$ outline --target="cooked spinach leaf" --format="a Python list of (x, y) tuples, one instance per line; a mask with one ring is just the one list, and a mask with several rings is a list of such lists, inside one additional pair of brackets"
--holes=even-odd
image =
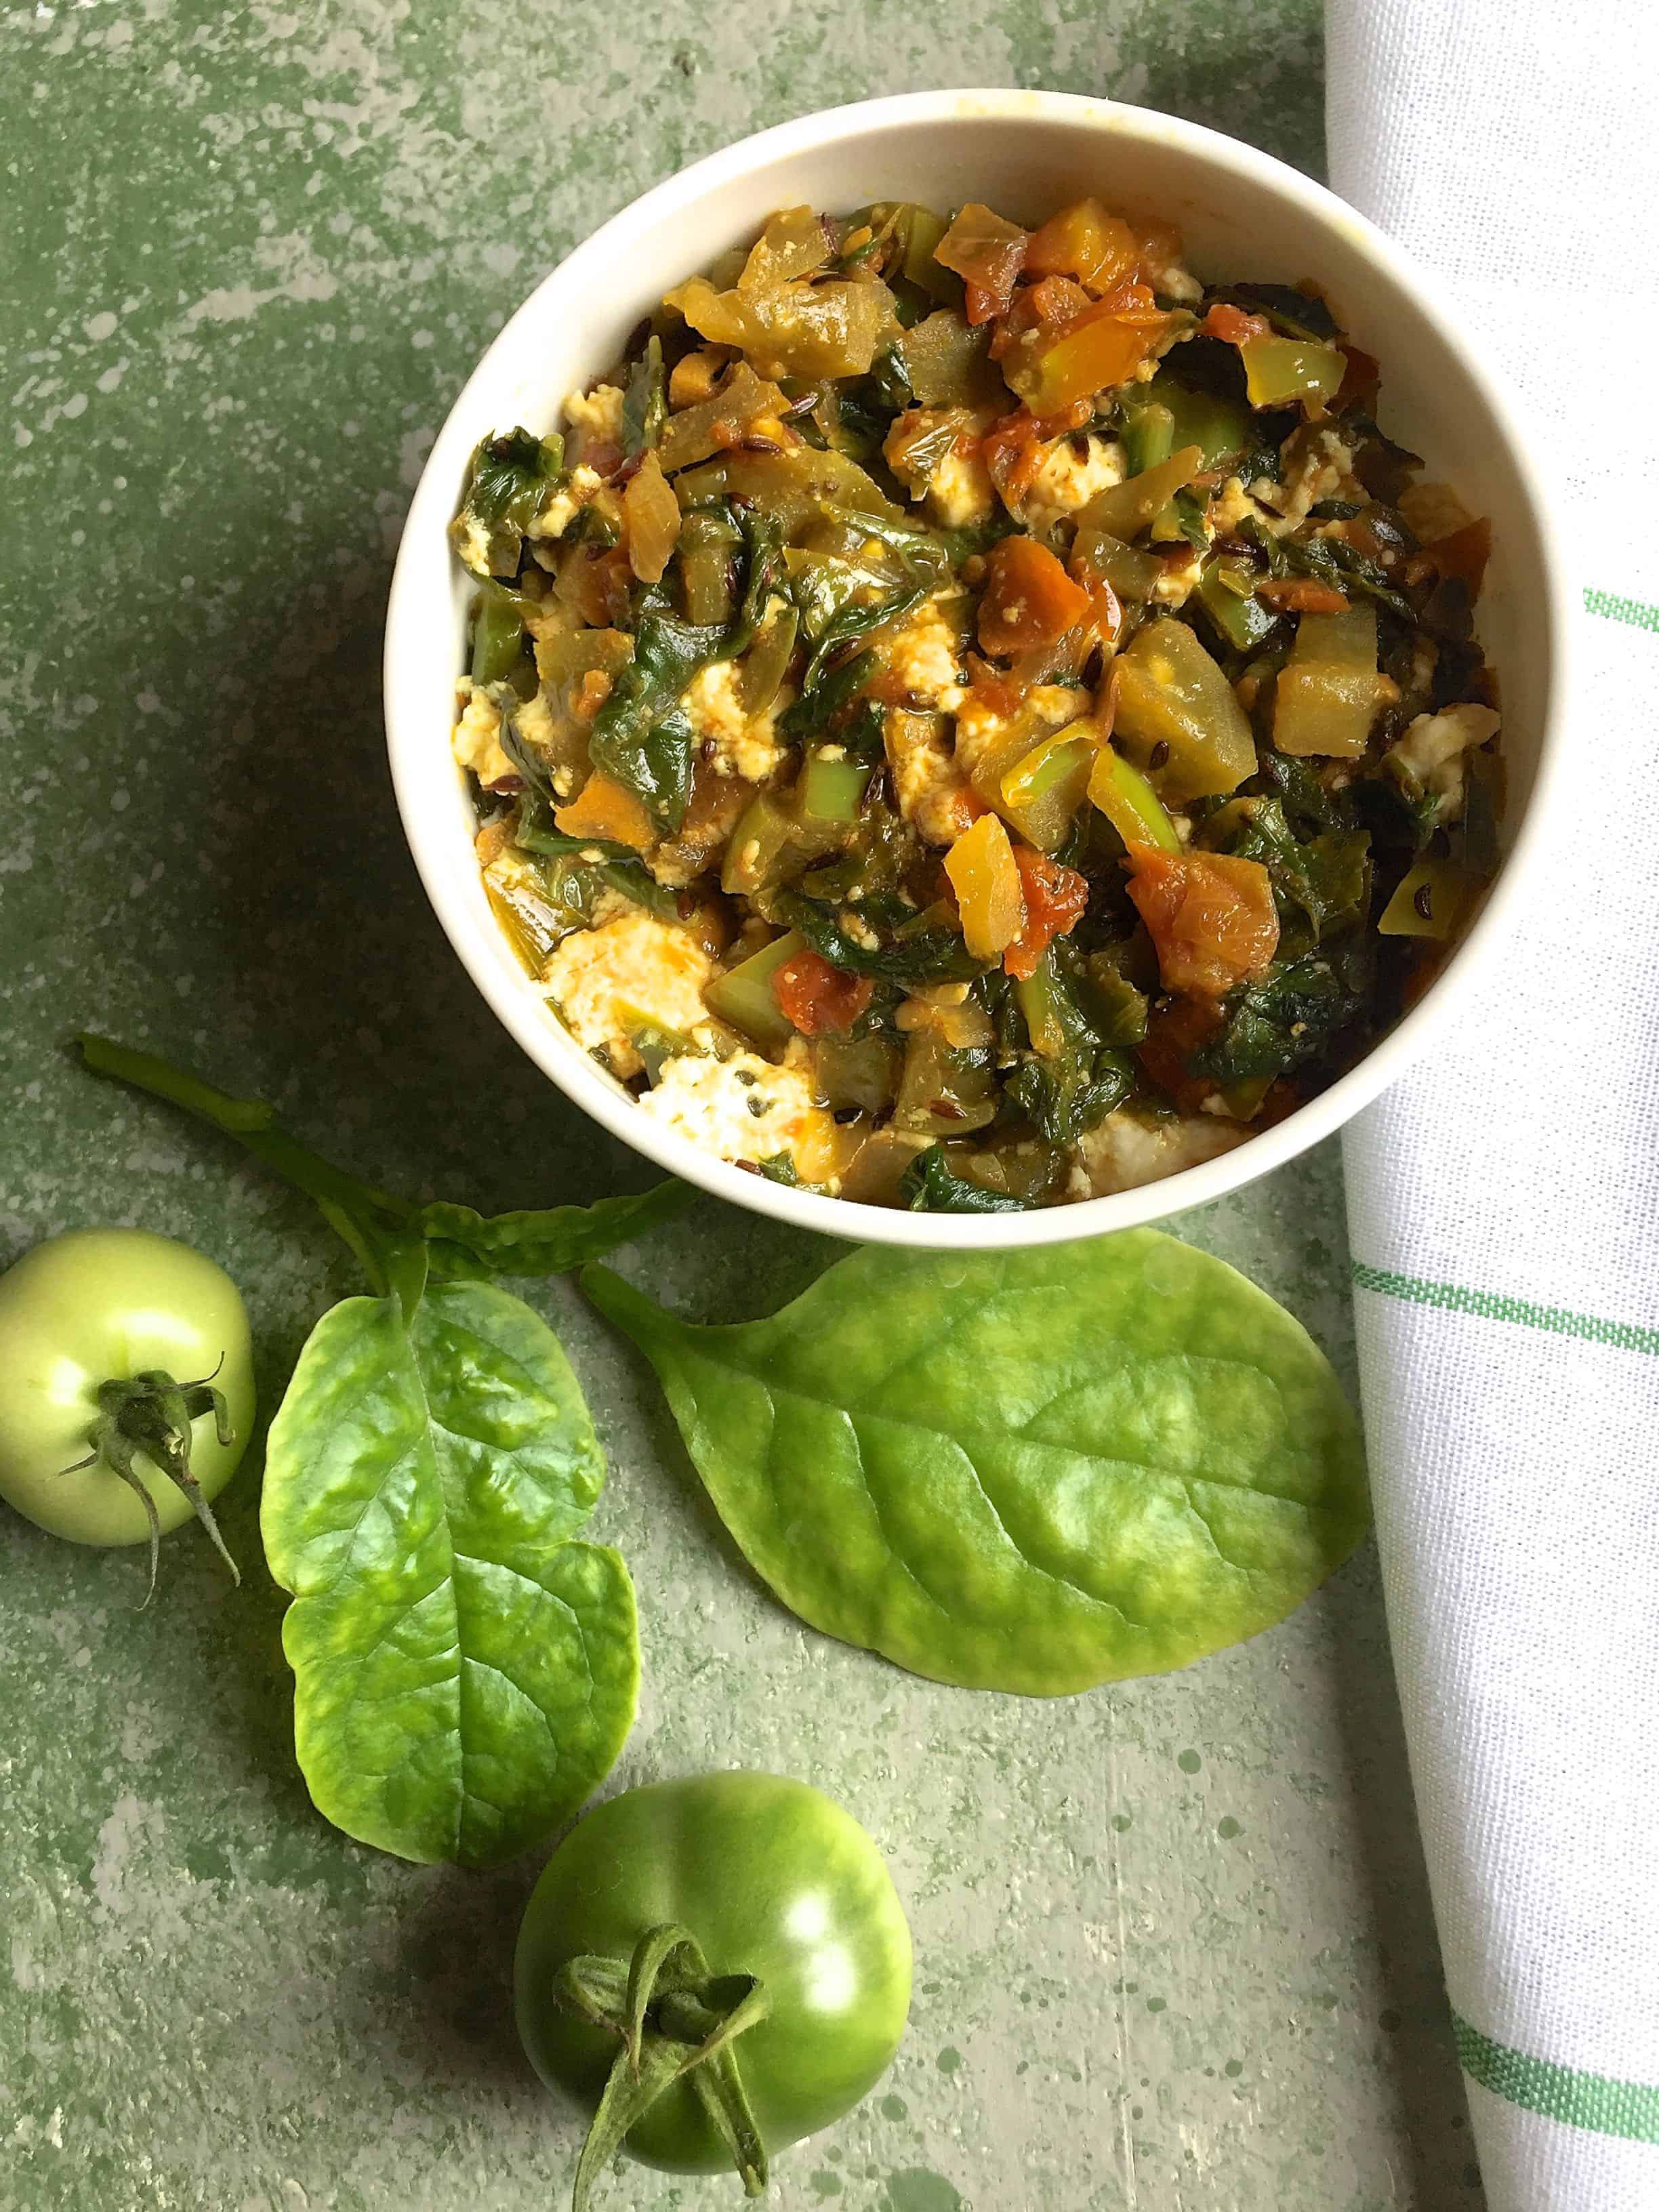
[(465, 565), (478, 577), (514, 578), (520, 564), (524, 537), (563, 474), (563, 441), (556, 434), (540, 440), (521, 428), (483, 441), (473, 453), (460, 510), (450, 527), (451, 539)]
[(866, 650), (820, 675), (816, 684), (803, 690), (799, 698), (778, 718), (780, 732), (793, 739), (802, 740), (824, 733), (842, 710), (850, 706), (865, 684), (878, 671), (879, 660), (874, 653)]
[(956, 1173), (941, 1144), (934, 1143), (918, 1154), (906, 1170), (900, 1183), (901, 1197), (911, 1211), (979, 1214), (1006, 1213), (1030, 1210), (1036, 1201), (1006, 1194), (992, 1191)]
[(1243, 987), (1224, 1002), (1223, 1027), (1188, 1061), (1193, 1073), (1208, 1077), (1223, 1089), (1254, 1079), (1278, 1077), (1329, 1057), (1342, 1031), (1363, 1014), (1373, 978), (1375, 956), (1368, 939), (1356, 936), (1273, 966), (1261, 981)]
[[(785, 890), (776, 899), (777, 917), (785, 927), (794, 929), (833, 966), (906, 986), (972, 979), (988, 964), (969, 952), (958, 930), (919, 915), (896, 929), (874, 918), (881, 911), (872, 901), (850, 900), (838, 908), (823, 905), (796, 890)], [(862, 941), (866, 932), (878, 939), (873, 947)]]
[(1280, 956), (1291, 957), (1311, 949), (1329, 936), (1345, 934), (1365, 918), (1370, 898), (1369, 834), (1364, 830), (1321, 831), (1304, 842), (1291, 832), (1280, 802), (1273, 797), (1241, 801), (1213, 818), (1224, 835), (1206, 838), (1214, 848), (1261, 865), (1268, 873), (1280, 918)]
[(661, 340), (653, 334), (640, 358), (633, 364), (624, 392), (623, 410), (623, 451), (630, 457), (658, 446), (667, 415), (666, 383)]
[(1413, 624), (1419, 618), (1409, 600), (1390, 581), (1387, 573), (1378, 563), (1341, 539), (1322, 537), (1303, 538), (1291, 537), (1277, 539), (1286, 572), (1302, 574), (1349, 593), (1369, 599)]
[(612, 889), (665, 921), (678, 917), (679, 893), (657, 881), (634, 848), (606, 840), (574, 836), (554, 828), (549, 799), (540, 792), (529, 792), (521, 802), (514, 842), (523, 849), (551, 863), (547, 878), (550, 896), (556, 903), (591, 912), (601, 885)]
[(641, 800), (660, 831), (672, 836), (681, 827), (690, 795), (695, 746), (693, 727), (678, 701), (699, 669), (726, 654), (726, 629), (687, 623), (674, 611), (665, 592), (655, 587), (641, 596), (633, 657), (619, 672), (592, 726), (588, 750), (591, 763)]

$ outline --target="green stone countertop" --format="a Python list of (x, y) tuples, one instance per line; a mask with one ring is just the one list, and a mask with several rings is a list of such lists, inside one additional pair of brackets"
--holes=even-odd
[[(0, 540), (0, 731), (9, 757), (0, 836), (0, 1260), (69, 1224), (131, 1220), (199, 1243), (238, 1278), (252, 1309), (269, 1408), (312, 1322), (351, 1277), (309, 1208), (195, 1127), (78, 1074), (62, 1041), (82, 1025), (143, 1041), (278, 1103), (297, 1129), (376, 1182), (497, 1208), (639, 1185), (641, 1164), (569, 1109), (498, 1031), (439, 934), (404, 850), (384, 766), (376, 678), (381, 612), (404, 503), (449, 400), (488, 338), (542, 271), (605, 216), (687, 161), (774, 119), (875, 93), (964, 80), (1107, 92), (1220, 125), (1309, 167), (1320, 160), (1318, 0), (847, 0), (616, 10), (329, 0), (86, 0), (11, 10), (0, 29), (8, 526)], [(559, 1282), (535, 1292), (576, 1360), (612, 1462), (594, 1534), (623, 1547), (639, 1584), (647, 1671), (642, 1714), (613, 1784), (737, 1763), (801, 1774), (848, 1803), (884, 1844), (913, 1917), (919, 1964), (912, 2028), (890, 2078), (859, 2112), (782, 2163), (779, 2212), (1363, 2212), (1477, 2204), (1370, 1549), (1284, 1627), (1185, 1673), (1048, 1705), (941, 1689), (806, 1632), (753, 1582), (714, 1522), (641, 1363)], [(489, 1876), (411, 1867), (350, 1844), (313, 1814), (294, 1766), (278, 1596), (259, 1564), (252, 1463), (221, 1509), (247, 1579), (234, 1593), (196, 1533), (167, 1542), (158, 1602), (143, 1613), (143, 1556), (80, 1551), (1, 1519), (0, 2208), (74, 2212), (497, 2212), (565, 2201), (576, 2130), (528, 2076), (506, 2008), (507, 1960), (533, 1862)], [(1338, 1156), (1333, 1149), (1176, 1226), (1259, 1278), (1349, 1362)], [(705, 1317), (767, 1310), (822, 1266), (830, 1249), (708, 1202), (626, 1256), (629, 1269)], [(629, 2168), (605, 2201), (647, 2212), (735, 2203), (736, 2183), (684, 2184)]]

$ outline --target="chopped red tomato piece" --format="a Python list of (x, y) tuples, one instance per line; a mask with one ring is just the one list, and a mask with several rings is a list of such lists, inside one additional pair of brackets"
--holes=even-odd
[(781, 963), (772, 973), (772, 988), (781, 1011), (799, 1033), (807, 1036), (846, 1031), (866, 1009), (873, 994), (873, 981), (838, 969), (815, 951), (805, 949)]
[(1346, 363), (1342, 381), (1334, 404), (1338, 409), (1354, 402), (1369, 407), (1376, 396), (1380, 382), (1380, 365), (1374, 356), (1348, 342), (1340, 341), (1339, 346)]
[(1141, 254), (1134, 233), (1122, 218), (1108, 213), (1098, 201), (1089, 198), (1059, 211), (1031, 235), (1025, 259), (1026, 272), (1043, 276), (1062, 274), (1076, 279), (1098, 295), (1135, 272)]
[(1218, 302), (1211, 307), (1200, 326), (1200, 334), (1231, 343), (1242, 344), (1249, 339), (1268, 336), (1272, 330), (1267, 318), (1247, 313), (1231, 304)]
[(1016, 980), (1028, 979), (1035, 973), (1051, 942), (1073, 929), (1088, 906), (1089, 887), (1085, 876), (1030, 847), (1017, 843), (1013, 851), (1024, 897), (1025, 921), (1020, 934), (1007, 946), (1003, 957), (1004, 972)]
[(1030, 651), (1053, 643), (1085, 618), (1091, 606), (1088, 592), (1069, 576), (1055, 555), (1033, 539), (1023, 536), (1004, 538), (992, 548), (987, 558), (988, 581), (977, 617), (977, 637), (983, 652), (1002, 657)]
[(1219, 999), (1239, 984), (1265, 973), (1279, 945), (1279, 921), (1267, 871), (1260, 864), (1240, 857), (1196, 850), (1173, 855), (1143, 845), (1131, 845), (1128, 890), (1158, 949), (1161, 981), (1170, 992)]
[(1023, 267), (1028, 234), (981, 204), (969, 202), (961, 209), (935, 249), (935, 258), (964, 279), (966, 314), (969, 325), (980, 325), (1007, 311)]
[(1330, 614), (1344, 611), (1349, 603), (1345, 594), (1333, 586), (1307, 577), (1267, 578), (1256, 585), (1255, 594), (1264, 604), (1279, 612)]
[(1480, 593), (1492, 546), (1491, 520), (1482, 518), (1425, 545), (1423, 550), (1441, 576), (1457, 578), (1467, 585), (1472, 598)]

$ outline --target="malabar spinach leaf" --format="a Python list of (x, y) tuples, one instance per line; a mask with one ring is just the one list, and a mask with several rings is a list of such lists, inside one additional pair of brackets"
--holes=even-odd
[(295, 1676), (295, 1743), (300, 1765), (318, 1809), (350, 1836), (409, 1859), (490, 1866), (514, 1855), (574, 1812), (613, 1765), (634, 1718), (639, 1668), (631, 1582), (615, 1551), (568, 1540), (586, 1519), (603, 1483), (602, 1455), (578, 1386), (554, 1334), (523, 1303), (492, 1285), (473, 1282), (428, 1288), (407, 1321), (398, 1298), (349, 1298), (324, 1316), (307, 1344), (270, 1434), (260, 1523), (270, 1571), (295, 1597), (283, 1621), (283, 1647)]
[(1327, 1360), (1290, 1314), (1223, 1263), (1152, 1231), (1100, 1239), (1003, 1254), (937, 1255), (871, 1247), (841, 1261), (776, 1316), (734, 1327), (696, 1327), (667, 1314), (605, 1267), (586, 1270), (583, 1288), (651, 1358), (708, 1494), (745, 1556), (781, 1600), (811, 1625), (935, 1680), (1045, 1696), (1180, 1666), (1280, 1620), (1353, 1549), (1368, 1522), (1360, 1430)]

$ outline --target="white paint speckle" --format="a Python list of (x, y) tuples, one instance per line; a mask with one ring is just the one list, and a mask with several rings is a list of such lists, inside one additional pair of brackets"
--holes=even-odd
[(86, 337), (94, 343), (100, 343), (112, 336), (118, 326), (118, 318), (113, 312), (106, 310), (99, 313), (88, 319), (83, 325)]

